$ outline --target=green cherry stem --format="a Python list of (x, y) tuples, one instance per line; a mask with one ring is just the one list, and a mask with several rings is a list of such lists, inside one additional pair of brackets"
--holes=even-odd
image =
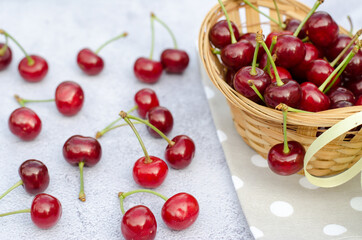
[(137, 130), (134, 126), (132, 122), (129, 119), (129, 117), (127, 113), (123, 111), (121, 111), (119, 115), (122, 117), (131, 128), (135, 134), (141, 146), (145, 156), (145, 160), (144, 163), (150, 163), (153, 161), (150, 158), (145, 146)]
[(302, 28), (310, 17), (316, 10), (324, 1), (325, 0), (317, 0), (312, 8), (302, 22), (300, 23), (298, 27), (295, 31), (293, 35), (293, 36), (297, 37), (300, 32)]
[(155, 37), (154, 22), (153, 13), (151, 13), (151, 47), (149, 59), (152, 60), (153, 56), (155, 41)]
[(118, 195), (120, 201), (120, 205), (122, 213), (125, 214), (124, 206), (123, 203), (125, 198), (133, 194), (138, 193), (150, 193), (155, 195), (161, 198), (166, 201), (169, 199), (165, 196), (159, 193), (152, 190), (146, 189), (137, 189), (139, 190), (135, 190), (127, 192), (126, 193), (120, 192)]
[(167, 24), (160, 19), (153, 13), (151, 13), (151, 17), (152, 17), (158, 22), (167, 30), (171, 37), (174, 45), (174, 49), (178, 49), (177, 41), (176, 40), (175, 36), (172, 31)]
[[(360, 46), (358, 43), (347, 56), (338, 66), (328, 77), (323, 83), (324, 84), (320, 85), (318, 89), (322, 92), (324, 93), (328, 90), (327, 89), (325, 90), (326, 87), (329, 83), (336, 75), (344, 65), (347, 65), (356, 53), (358, 53)], [(329, 91), (329, 88), (328, 89)]]
[(30, 213), (31, 209), (22, 209), (24, 210), (20, 210), (6, 213), (0, 214), (0, 217), (2, 217), (15, 214), (22, 213)]
[(247, 0), (243, 0), (243, 2), (250, 6), (253, 9), (259, 13), (267, 18), (271, 21), (275, 23), (282, 29), (283, 29), (287, 26), (283, 23), (281, 23), (276, 20), (272, 18), (266, 14), (262, 12), (255, 6)]
[(5, 31), (1, 29), (0, 30), (0, 34), (2, 34), (6, 36), (7, 37), (8, 37), (19, 47), (26, 57), (28, 61), (28, 66), (31, 66), (35, 64), (35, 63), (34, 59), (30, 57), (23, 47), (19, 44), (19, 42), (8, 33)]
[[(267, 72), (268, 73), (271, 78), (272, 76), (270, 68), (270, 62), (269, 58), (267, 58), (267, 62), (266, 65), (263, 70)], [(273, 36), (272, 41), (272, 42), (269, 49), (270, 53), (272, 53), (275, 45), (276, 45), (277, 41), (277, 36)]]
[(253, 80), (248, 80), (248, 83), (249, 85), (259, 97), (264, 103), (265, 103), (265, 102), (264, 98), (256, 87)]
[(350, 29), (348, 34), (351, 38), (353, 35), (353, 22), (350, 16), (348, 15), (347, 14), (347, 19), (349, 23), (350, 27)]
[(27, 103), (36, 102), (40, 103), (38, 102), (53, 102), (56, 100), (54, 99), (38, 100), (34, 100), (24, 99), (15, 94), (14, 97), (19, 104), (23, 107), (25, 107), (26, 102)]
[(216, 55), (220, 55), (221, 53), (221, 51), (220, 50), (215, 48), (211, 48), (212, 53)]
[(278, 24), (281, 29), (283, 29), (284, 26), (285, 29), (285, 25), (283, 26), (283, 23), (282, 23), (280, 14), (277, 2), (275, 1), (277, 0), (273, 0), (273, 2), (275, 7), (276, 13), (277, 11), (278, 20)]
[(276, 66), (274, 62), (270, 52), (263, 39), (262, 33), (261, 29), (257, 34), (256, 41), (260, 43), (263, 47), (273, 68), (276, 80), (277, 86), (281, 86), (285, 84), (281, 81), (281, 80), (278, 72), (276, 68)]
[(288, 109), (286, 108), (282, 108), (283, 116), (283, 131), (284, 141), (284, 145), (283, 152), (286, 154), (290, 152), (290, 150), (288, 146), (287, 135), (287, 113)]
[(4, 56), (7, 50), (8, 46), (8, 36), (5, 36), (5, 43), (1, 49), (0, 47), (0, 56)]
[(330, 64), (333, 68), (336, 65), (343, 56), (355, 42), (356, 41), (357, 41), (360, 36), (361, 34), (362, 36), (362, 29), (360, 29), (360, 31), (359, 29), (355, 35), (354, 35), (352, 39), (349, 43), (340, 53)]
[[(129, 125), (126, 123), (122, 123), (124, 124), (114, 125), (116, 126), (111, 126), (102, 130), (97, 132), (95, 138), (97, 139), (101, 138), (104, 134), (114, 129), (118, 128)], [(143, 124), (140, 122), (131, 122), (134, 124)]]
[(230, 33), (231, 39), (231, 43), (233, 44), (237, 42), (231, 23), (231, 22), (228, 15), (224, 5), (222, 1), (223, 0), (218, 0), (219, 3), (221, 7), (227, 21)]
[(256, 70), (256, 66), (258, 55), (258, 53), (260, 44), (257, 40), (254, 53), (252, 64), (252, 67), (250, 71), (250, 75), (256, 76), (255, 75), (257, 74)]
[(309, 41), (309, 37), (308, 36), (304, 38), (301, 40), (304, 44), (305, 43)]
[(84, 163), (85, 165), (84, 161), (83, 161), (79, 163), (80, 179), (80, 185), (79, 200), (82, 200), (80, 201), (84, 202), (86, 201), (86, 197), (84, 191), (84, 182), (83, 173)]
[(144, 124), (150, 127), (151, 128), (161, 136), (161, 137), (167, 141), (170, 146), (172, 146), (176, 143), (172, 141), (169, 138), (157, 128), (148, 121), (142, 119), (138, 117), (136, 117), (132, 115), (131, 115), (126, 116), (130, 119), (132, 119)]
[(281, 103), (279, 104), (275, 107), (275, 109), (280, 110), (285, 109), (289, 112), (305, 113), (314, 113), (312, 112), (306, 111), (294, 108), (286, 105), (287, 104)]
[(106, 46), (110, 43), (119, 39), (127, 36), (129, 34), (126, 32), (123, 33), (107, 41), (98, 48), (95, 52), (95, 54), (97, 54)]
[(11, 187), (5, 192), (0, 196), (0, 200), (10, 192), (19, 186), (20, 186), (24, 183), (22, 182), (24, 181), (20, 180), (18, 182)]

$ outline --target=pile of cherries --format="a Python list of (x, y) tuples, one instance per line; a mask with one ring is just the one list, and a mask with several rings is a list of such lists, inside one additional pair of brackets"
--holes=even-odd
[[(279, 21), (271, 18), (269, 19), (278, 24), (282, 31), (269, 33), (264, 43), (262, 32), (240, 34), (238, 29), (234, 23), (230, 21), (222, 1), (218, 0), (227, 20), (218, 21), (210, 30), (209, 39), (215, 48), (210, 49), (213, 53), (218, 55), (226, 70), (225, 81), (234, 89), (245, 97), (255, 102), (272, 108), (283, 109), (285, 127), (286, 123), (286, 111), (303, 112), (317, 112), (337, 108), (362, 105), (362, 45), (362, 41), (358, 39), (362, 33), (361, 29), (353, 36), (349, 36), (339, 33), (339, 27), (328, 13), (316, 10), (323, 1), (317, 0), (311, 10), (302, 22), (296, 19), (289, 19), (283, 23), (277, 10)], [(284, 143), (275, 145), (269, 150), (268, 160), (270, 168), (275, 172), (281, 175), (289, 175), (302, 170), (305, 151), (303, 146), (299, 143), (294, 141), (288, 142), (284, 130)], [(244, 0), (245, 3), (257, 10), (248, 0)]]

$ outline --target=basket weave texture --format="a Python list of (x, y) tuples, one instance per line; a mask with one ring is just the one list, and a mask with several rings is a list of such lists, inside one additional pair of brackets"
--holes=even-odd
[[(246, 143), (262, 156), (266, 158), (269, 150), (272, 146), (283, 141), (282, 121), (283, 117), (282, 112), (277, 110), (262, 106), (244, 97), (229, 86), (224, 80), (225, 72), (225, 68), (218, 57), (211, 52), (212, 45), (209, 40), (208, 36), (211, 28), (215, 23), (225, 17), (219, 5), (215, 5), (207, 14), (201, 26), (199, 34), (199, 54), (208, 75), (215, 86), (220, 90), (227, 100), (231, 111), (236, 130), (242, 137)], [(318, 152), (308, 164), (307, 169), (310, 174), (317, 176), (333, 175), (341, 172), (349, 168), (362, 157), (362, 128), (355, 128), (350, 131), (345, 133), (332, 141)], [(307, 150), (311, 143), (322, 133), (327, 129), (345, 118), (355, 113), (362, 111), (362, 106), (354, 106), (352, 107), (342, 108), (313, 113), (288, 113), (287, 130), (288, 140), (294, 140), (300, 142)], [(261, 22), (259, 13), (252, 9), (241, 0), (226, 0), (224, 4), (230, 18), (237, 26), (241, 33), (244, 28), (248, 32), (256, 32), (262, 27), (269, 26), (271, 31), (280, 29), (274, 22)], [(310, 9), (306, 6), (294, 0), (277, 0), (279, 11), (284, 18), (295, 18), (301, 20), (306, 16)], [(252, 0), (251, 3), (264, 11), (268, 8), (270, 17), (277, 19), (277, 17), (273, 1), (269, 0)], [(347, 33), (346, 30), (340, 27), (340, 33)]]

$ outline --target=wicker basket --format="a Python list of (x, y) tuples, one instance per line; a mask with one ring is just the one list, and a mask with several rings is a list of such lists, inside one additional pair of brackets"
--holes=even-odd
[[(216, 5), (209, 11), (204, 20), (200, 29), (199, 38), (199, 54), (208, 75), (212, 82), (222, 93), (225, 96), (230, 107), (233, 119), (236, 129), (246, 143), (262, 156), (266, 158), (269, 150), (272, 146), (283, 141), (282, 126), (282, 121), (283, 117), (281, 112), (255, 103), (244, 97), (233, 89), (224, 81), (225, 69), (218, 57), (211, 52), (211, 44), (208, 37), (209, 32), (212, 26), (224, 16), (220, 7)], [(349, 168), (362, 157), (362, 129), (357, 130), (348, 132), (340, 136), (327, 145), (318, 152), (309, 163), (307, 169), (310, 174), (317, 176), (333, 175), (341, 172)], [(341, 120), (355, 113), (362, 111), (362, 106), (350, 107), (330, 110), (314, 113), (288, 113), (288, 140), (295, 140), (301, 142), (307, 150), (314, 140), (326, 129)], [(237, 25), (240, 32), (245, 28), (249, 32), (256, 32), (262, 27), (268, 26), (272, 30), (277, 30), (278, 26), (272, 22), (265, 22), (261, 23), (259, 14), (247, 5), (244, 4), (242, 0), (226, 0), (224, 4), (231, 20)], [(306, 15), (310, 9), (306, 6), (294, 0), (278, 0), (278, 7), (283, 19), (287, 17), (302, 20)], [(256, 6), (268, 8), (271, 17), (277, 18), (276, 12), (272, 0), (252, 0), (251, 3)], [(346, 30), (340, 27), (340, 32), (347, 33)], [(241, 19), (247, 20), (241, 23)]]

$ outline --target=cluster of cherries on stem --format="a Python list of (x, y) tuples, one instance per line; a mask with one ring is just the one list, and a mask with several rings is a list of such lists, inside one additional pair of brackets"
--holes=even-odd
[[(274, 1), (279, 21), (268, 16), (270, 20), (276, 23), (283, 31), (270, 33), (264, 42), (262, 31), (240, 35), (236, 25), (230, 21), (223, 3), (218, 0), (225, 15), (226, 19), (218, 22), (212, 27), (209, 33), (209, 39), (215, 48), (210, 49), (213, 53), (219, 55), (222, 62), (226, 68), (225, 81), (240, 94), (253, 101), (272, 108), (283, 110), (284, 120), (284, 143), (278, 144), (271, 148), (268, 155), (268, 162), (271, 169), (281, 175), (289, 175), (302, 170), (305, 151), (303, 146), (295, 141), (287, 141), (286, 130), (286, 111), (301, 112), (317, 112), (337, 108), (362, 105), (362, 53), (361, 49), (362, 41), (358, 39), (362, 33), (361, 29), (352, 37), (339, 33), (339, 27), (328, 13), (316, 10), (323, 1), (318, 0), (302, 22), (296, 19), (290, 19), (282, 24), (276, 2)], [(243, 1), (258, 12), (259, 10), (247, 0)]]
[[(164, 69), (168, 73), (178, 74), (182, 73), (187, 67), (189, 62), (189, 57), (187, 53), (183, 50), (178, 49), (177, 41), (173, 33), (166, 23), (160, 19), (153, 13), (151, 13), (151, 29), (152, 39), (150, 54), (149, 58), (141, 57), (136, 60), (134, 64), (134, 73), (138, 80), (144, 83), (156, 83), (160, 78)], [(154, 21), (159, 22), (169, 33), (173, 41), (174, 47), (173, 49), (167, 49), (162, 52), (160, 61), (153, 60), (153, 55), (155, 39), (154, 25)]]
[[(283, 31), (270, 33), (264, 42), (262, 33), (247, 33), (240, 36), (239, 32), (235, 24), (231, 22), (221, 1), (219, 1), (226, 16), (226, 20), (219, 21), (210, 29), (209, 38), (213, 45), (222, 50), (212, 49), (215, 54), (219, 54), (222, 62), (227, 70), (225, 77), (225, 81), (238, 92), (252, 101), (274, 108), (281, 103), (288, 105), (290, 109), (295, 108), (306, 111), (313, 112), (323, 111), (328, 109), (352, 106), (362, 104), (362, 59), (361, 42), (358, 38), (362, 32), (361, 29), (352, 37), (339, 33), (339, 27), (329, 14), (323, 11), (315, 12), (318, 7), (323, 1), (317, 0), (310, 12), (302, 22), (292, 19), (282, 23), (270, 18), (279, 25)], [(243, 1), (254, 7), (248, 0)]]

